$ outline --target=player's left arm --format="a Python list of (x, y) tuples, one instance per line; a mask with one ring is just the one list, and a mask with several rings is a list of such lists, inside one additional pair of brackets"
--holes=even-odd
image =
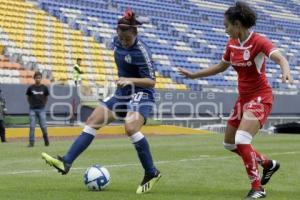
[(270, 59), (279, 65), (281, 65), (280, 66), (282, 73), (282, 82), (285, 83), (287, 82), (291, 84), (293, 83), (293, 77), (291, 75), (288, 61), (286, 59), (280, 52), (281, 51), (275, 51), (270, 55)]
[(49, 87), (45, 86), (44, 91), (44, 97), (43, 101), (44, 99), (44, 104), (46, 105), (48, 100), (49, 92), (48, 88)]
[(286, 59), (275, 46), (272, 42), (272, 41), (265, 37), (259, 37), (261, 38), (257, 41), (261, 44), (261, 49), (264, 54), (266, 55), (273, 61), (279, 65), (282, 71), (282, 82), (285, 83), (287, 82), (291, 84), (293, 83), (293, 79), (291, 75), (288, 62)]
[(45, 104), (47, 104), (48, 98), (48, 96), (45, 96), (44, 101)]

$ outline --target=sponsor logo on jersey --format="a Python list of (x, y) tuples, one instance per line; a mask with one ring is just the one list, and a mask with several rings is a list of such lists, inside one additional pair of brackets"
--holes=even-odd
[(252, 62), (250, 61), (246, 62), (234, 63), (232, 63), (233, 66), (240, 67), (248, 67), (252, 66)]

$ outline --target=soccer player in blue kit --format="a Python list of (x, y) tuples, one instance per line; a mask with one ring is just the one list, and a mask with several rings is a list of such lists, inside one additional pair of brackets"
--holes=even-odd
[(138, 34), (137, 27), (143, 24), (135, 19), (135, 14), (129, 9), (122, 18), (118, 20), (117, 35), (113, 40), (114, 55), (116, 64), (118, 68), (118, 74), (119, 78), (117, 82), (117, 88), (114, 96), (102, 102), (98, 105), (88, 119), (82, 133), (74, 142), (67, 153), (63, 156), (59, 156), (55, 158), (43, 152), (41, 157), (51, 166), (55, 167), (63, 175), (68, 173), (74, 160), (90, 145), (96, 134), (96, 130), (105, 126), (119, 117), (124, 117), (125, 125), (125, 131), (136, 149), (139, 159), (145, 171), (144, 177), (141, 183), (138, 187), (136, 193), (139, 194), (145, 193), (151, 190), (155, 184), (160, 179), (161, 175), (158, 169), (154, 166), (149, 145), (144, 135), (140, 132), (141, 128), (145, 123), (154, 105), (154, 96), (155, 76), (154, 68), (150, 52), (147, 46), (139, 39)]

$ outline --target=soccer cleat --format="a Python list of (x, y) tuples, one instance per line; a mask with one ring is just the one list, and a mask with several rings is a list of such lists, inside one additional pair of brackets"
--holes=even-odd
[(47, 139), (44, 143), (45, 146), (49, 146), (50, 144), (48, 140)]
[(261, 179), (261, 183), (262, 185), (266, 185), (269, 181), (272, 176), (280, 167), (280, 165), (278, 161), (274, 160), (273, 160), (269, 163), (273, 164), (267, 168), (263, 169), (263, 174)]
[(142, 182), (141, 183), (138, 187), (136, 192), (137, 194), (141, 194), (149, 192), (158, 181), (161, 177), (162, 176), (160, 172), (161, 171), (156, 170), (156, 171), (155, 175), (153, 175), (145, 174), (145, 175)]
[(31, 143), (26, 146), (30, 148), (33, 147), (35, 146), (33, 145), (35, 144)]
[(262, 188), (259, 190), (257, 190), (251, 189), (244, 200), (251, 200), (255, 199), (264, 198), (266, 197), (266, 193), (264, 189)]
[(62, 174), (63, 175), (67, 174), (69, 171), (71, 167), (71, 165), (64, 162), (63, 157), (59, 156), (58, 155), (56, 160), (56, 158), (54, 158), (46, 153), (43, 152), (41, 155), (42, 155), (42, 159), (44, 159), (48, 165), (52, 166), (58, 170), (58, 172)]

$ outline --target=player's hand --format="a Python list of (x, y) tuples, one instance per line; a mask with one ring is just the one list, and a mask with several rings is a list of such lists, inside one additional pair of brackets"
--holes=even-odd
[(117, 85), (121, 87), (124, 87), (128, 85), (132, 85), (133, 84), (132, 81), (131, 82), (128, 78), (120, 77), (117, 81)]
[(290, 73), (291, 72), (283, 72), (282, 77), (282, 82), (285, 83), (293, 84), (293, 78)]
[(197, 78), (193, 75), (195, 74), (185, 69), (178, 67), (180, 68), (176, 68), (178, 69), (178, 73), (181, 75), (191, 79)]

